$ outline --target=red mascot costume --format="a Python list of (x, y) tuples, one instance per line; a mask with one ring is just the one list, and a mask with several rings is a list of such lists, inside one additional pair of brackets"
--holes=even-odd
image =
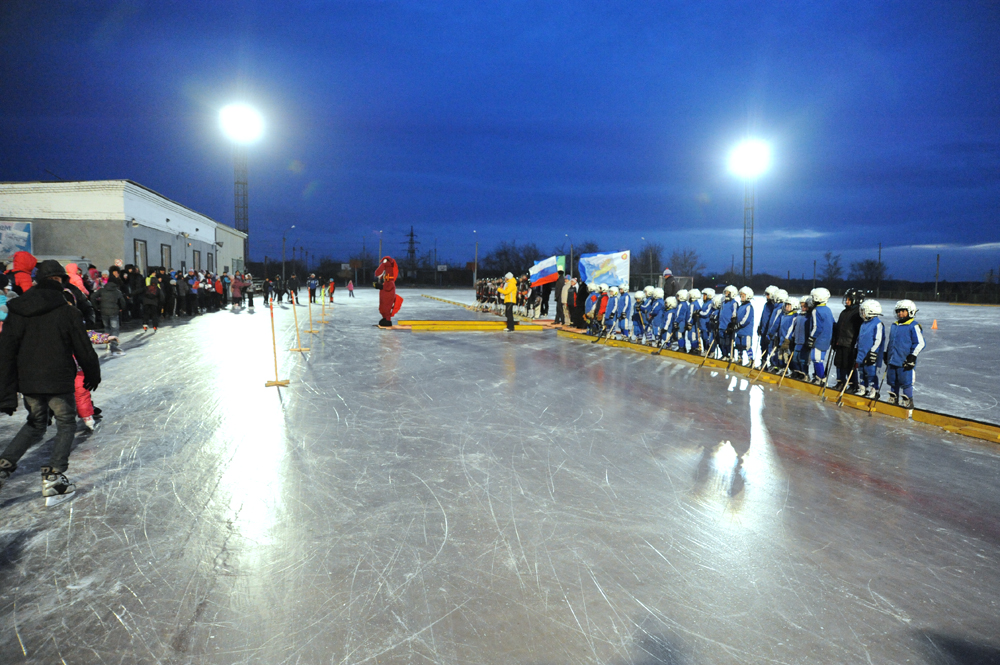
[(374, 274), (377, 280), (375, 287), (380, 289), (379, 310), (382, 317), (379, 323), (379, 327), (392, 327), (391, 319), (397, 314), (404, 299), (396, 294), (395, 282), (398, 276), (398, 266), (393, 258), (386, 256), (381, 261)]

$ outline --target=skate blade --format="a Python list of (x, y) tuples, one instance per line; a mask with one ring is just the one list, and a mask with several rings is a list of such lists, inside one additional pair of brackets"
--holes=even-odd
[(53, 507), (71, 500), (75, 498), (76, 493), (75, 491), (69, 493), (45, 497), (45, 507)]

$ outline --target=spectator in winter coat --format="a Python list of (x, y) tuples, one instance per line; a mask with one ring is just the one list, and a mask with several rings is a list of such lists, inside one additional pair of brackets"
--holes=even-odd
[(349, 281), (347, 285), (347, 289), (349, 294), (349, 298), (354, 298), (354, 289), (353, 280), (349, 280)]
[(319, 281), (314, 274), (310, 274), (310, 276), (307, 282), (307, 286), (309, 294), (309, 303), (316, 303), (316, 292), (319, 287)]
[[(101, 289), (92, 294), (91, 301), (94, 306), (100, 313), (105, 332), (117, 338), (120, 332), (120, 312), (126, 308), (127, 304), (120, 288), (118, 280), (114, 278), (110, 278), (107, 284)], [(110, 347), (112, 356), (119, 356), (125, 353), (118, 348), (117, 342), (113, 342)]]
[(85, 385), (88, 390), (96, 389), (101, 379), (99, 362), (76, 309), (69, 306), (63, 296), (61, 280), (67, 273), (57, 261), (43, 261), (38, 267), (36, 287), (11, 303), (9, 316), (0, 339), (0, 411), (12, 416), (17, 404), (17, 392), (22, 393), (28, 412), (27, 421), (0, 456), (0, 486), (15, 470), (18, 462), (31, 446), (43, 440), (51, 409), (57, 422), (57, 432), (49, 463), (41, 468), (43, 493), (47, 506), (72, 497), (76, 488), (65, 476), (76, 427), (76, 410), (74, 386), (78, 362), (85, 376)]
[(150, 278), (141, 297), (142, 301), (142, 318), (143, 330), (147, 331), (149, 325), (152, 325), (154, 332), (158, 329), (160, 308), (164, 298), (160, 285), (159, 278), (154, 274)]
[(556, 304), (556, 313), (554, 319), (554, 324), (565, 324), (566, 320), (566, 316), (564, 292), (568, 285), (568, 281), (565, 276), (565, 271), (559, 268), (557, 278), (554, 284), (554, 288)]
[(74, 263), (70, 263), (65, 266), (65, 270), (68, 276), (68, 282), (81, 291), (84, 295), (89, 296), (90, 292), (86, 287), (83, 280), (79, 266)]
[(858, 337), (861, 326), (863, 322), (860, 312), (861, 297), (855, 289), (848, 289), (844, 297), (844, 309), (840, 314), (834, 329), (833, 339), (834, 343), (834, 364), (837, 370), (837, 380), (836, 389), (841, 390), (844, 386), (848, 376), (851, 376), (851, 386), (852, 392), (856, 392), (859, 379), (858, 372), (853, 371)]
[(31, 288), (33, 284), (32, 273), (37, 264), (37, 260), (31, 253), (24, 251), (19, 251), (14, 254), (9, 277), (10, 277), (13, 284), (13, 290), (21, 295)]

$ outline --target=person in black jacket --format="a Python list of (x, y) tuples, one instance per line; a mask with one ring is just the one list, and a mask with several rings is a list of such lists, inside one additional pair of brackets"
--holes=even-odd
[(160, 308), (164, 299), (160, 285), (159, 279), (155, 273), (149, 278), (149, 281), (142, 295), (142, 318), (143, 330), (147, 332), (149, 323), (153, 326), (154, 333), (159, 328), (159, 316)]
[(12, 416), (17, 405), (17, 393), (21, 392), (28, 412), (27, 421), (0, 456), (0, 486), (14, 471), (18, 462), (31, 446), (41, 441), (45, 433), (50, 409), (55, 415), (57, 431), (49, 464), (41, 468), (43, 493), (47, 505), (53, 505), (72, 497), (76, 487), (64, 476), (76, 428), (75, 382), (78, 363), (84, 374), (84, 388), (95, 391), (101, 380), (99, 360), (91, 344), (77, 309), (68, 304), (64, 296), (61, 280), (67, 273), (57, 261), (47, 260), (39, 264), (34, 287), (8, 305), (10, 311), (0, 338), (0, 411)]
[(834, 364), (837, 369), (837, 379), (836, 390), (842, 390), (849, 376), (852, 390), (856, 391), (859, 381), (858, 372), (852, 372), (856, 355), (858, 335), (863, 322), (860, 313), (860, 305), (862, 298), (856, 289), (850, 288), (844, 293), (844, 309), (841, 313), (835, 326), (833, 336), (833, 343), (835, 351)]

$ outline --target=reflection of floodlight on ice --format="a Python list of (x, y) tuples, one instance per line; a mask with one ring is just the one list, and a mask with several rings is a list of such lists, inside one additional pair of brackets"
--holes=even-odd
[(739, 176), (746, 179), (754, 179), (766, 171), (770, 164), (771, 156), (770, 147), (764, 142), (758, 139), (748, 139), (740, 144), (730, 153), (729, 162), (729, 170)]
[(220, 120), (222, 128), (227, 137), (237, 143), (250, 143), (258, 139), (262, 133), (263, 127), (263, 119), (257, 111), (243, 104), (233, 104), (223, 108), (220, 112)]

